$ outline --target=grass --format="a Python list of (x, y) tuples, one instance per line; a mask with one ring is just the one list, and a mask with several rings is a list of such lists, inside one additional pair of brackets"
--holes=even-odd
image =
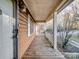
[(75, 41), (79, 43), (79, 35), (73, 35), (70, 39)]

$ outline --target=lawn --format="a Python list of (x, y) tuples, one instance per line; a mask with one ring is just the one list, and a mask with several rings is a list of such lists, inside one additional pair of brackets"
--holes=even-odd
[(72, 37), (70, 39), (75, 41), (79, 43), (79, 35), (72, 35)]

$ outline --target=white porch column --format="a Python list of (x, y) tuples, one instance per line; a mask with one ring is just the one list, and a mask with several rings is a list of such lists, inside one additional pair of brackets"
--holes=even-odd
[(54, 16), (53, 23), (54, 34), (53, 38), (54, 36), (53, 40), (54, 38), (54, 49), (57, 49), (57, 12), (54, 12)]
[(44, 28), (45, 32), (47, 28), (47, 21), (44, 25), (45, 30)]
[(37, 29), (38, 26), (36, 24), (36, 35), (38, 35), (38, 27)]
[(30, 15), (28, 15), (28, 36), (30, 36)]
[(34, 23), (34, 31), (36, 34), (36, 23)]

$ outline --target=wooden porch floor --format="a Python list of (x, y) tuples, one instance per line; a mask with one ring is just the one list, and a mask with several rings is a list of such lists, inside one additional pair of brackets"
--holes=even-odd
[(62, 57), (62, 54), (52, 48), (51, 47), (49, 43), (45, 38), (44, 36), (37, 36), (34, 41), (33, 41), (31, 45), (25, 53), (22, 59), (65, 59), (63, 55)]

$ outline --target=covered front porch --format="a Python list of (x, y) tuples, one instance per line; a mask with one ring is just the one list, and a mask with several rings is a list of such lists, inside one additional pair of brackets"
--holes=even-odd
[[(18, 28), (19, 36), (18, 34), (19, 39), (18, 44), (19, 42), (18, 47), (19, 45), (18, 50), (18, 52), (19, 56), (18, 54), (19, 59), (66, 59), (62, 53), (58, 50), (57, 42), (57, 38), (58, 34), (57, 35), (58, 24), (57, 15), (66, 7), (72, 2), (74, 1), (72, 0), (55, 0), (57, 1), (52, 0), (48, 1), (50, 0), (45, 0), (41, 1), (37, 0), (34, 1), (30, 0), (31, 1), (27, 0), (22, 0), (24, 1), (19, 0), (19, 13), (18, 11), (19, 16), (19, 20), (18, 25), (19, 23), (19, 30)], [(48, 25), (49, 25), (53, 26), (51, 27), (52, 31), (51, 30), (47, 30)], [(46, 31), (50, 31), (52, 34), (47, 33)]]

